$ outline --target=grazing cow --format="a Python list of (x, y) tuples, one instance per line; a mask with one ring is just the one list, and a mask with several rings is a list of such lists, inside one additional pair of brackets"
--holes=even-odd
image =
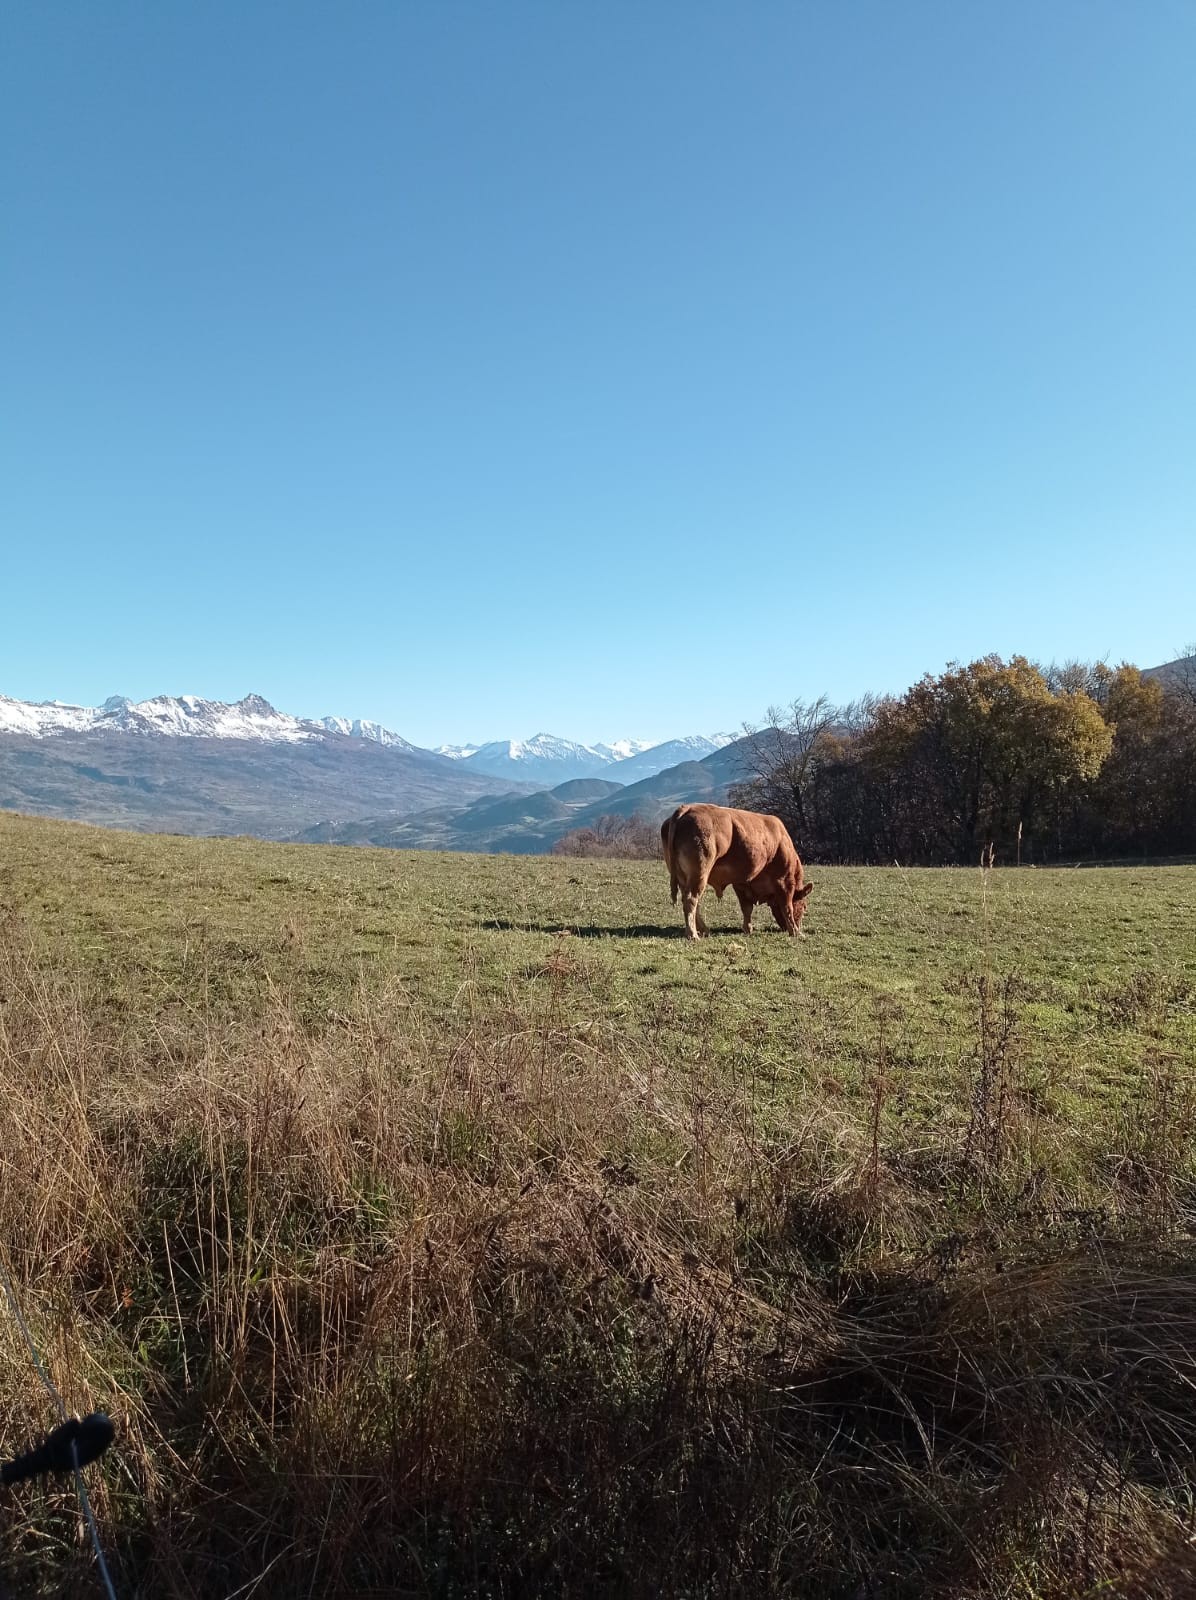
[(707, 931), (698, 903), (708, 884), (720, 899), (725, 888), (733, 887), (743, 914), (743, 932), (750, 935), (753, 909), (758, 904), (768, 904), (778, 925), (790, 935), (797, 935), (812, 885), (803, 883), (803, 867), (784, 824), (774, 816), (706, 804), (680, 805), (661, 827), (664, 855), (670, 874), (672, 900), (675, 905), (680, 887), (688, 936), (695, 940)]

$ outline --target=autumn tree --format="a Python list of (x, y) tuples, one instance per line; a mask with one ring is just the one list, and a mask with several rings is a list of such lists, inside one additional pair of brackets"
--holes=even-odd
[(1060, 799), (1074, 786), (1096, 775), (1110, 748), (1113, 736), (1094, 700), (1080, 688), (1053, 692), (1042, 671), (1020, 655), (1007, 662), (992, 654), (966, 666), (954, 666), (938, 677), (926, 676), (900, 699), (882, 703), (866, 739), (868, 767), (899, 773), (906, 796), (915, 798), (914, 813), (922, 819), (923, 850), (936, 838), (945, 859), (975, 859), (989, 842), (1009, 853), (1051, 825)]
[(994, 655), (922, 679), (904, 694), (835, 709), (823, 699), (770, 711), (768, 727), (752, 731), (746, 747), (749, 777), (732, 792), (732, 803), (778, 814), (807, 859), (823, 861), (957, 863), (977, 861), (990, 843), (1005, 862), (1145, 854), (1196, 854), (1196, 694), (1177, 676), (1147, 676), (1131, 665), (1073, 663), (1042, 669), (1020, 655), (1008, 661)]
[(1076, 849), (1095, 855), (1162, 853), (1185, 854), (1196, 850), (1196, 698), (1189, 697), (1183, 681), (1144, 676), (1136, 667), (1124, 664), (1110, 673), (1100, 708), (1112, 735), (1112, 750), (1098, 777), (1086, 788), (1071, 829)]

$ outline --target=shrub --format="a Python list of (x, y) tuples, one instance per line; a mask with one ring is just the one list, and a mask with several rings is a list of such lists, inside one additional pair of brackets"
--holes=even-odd
[(659, 859), (662, 855), (662, 844), (659, 826), (641, 817), (625, 817), (617, 815), (603, 815), (591, 826), (573, 831), (561, 837), (553, 845), (553, 854), (580, 857), (639, 859)]

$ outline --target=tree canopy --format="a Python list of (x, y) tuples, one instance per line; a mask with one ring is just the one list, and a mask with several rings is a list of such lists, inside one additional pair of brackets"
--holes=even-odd
[(1181, 689), (1142, 675), (1135, 667), (1073, 664), (1045, 670), (1023, 657), (989, 656), (924, 677), (904, 694), (836, 710), (823, 701), (795, 703), (751, 737), (751, 778), (736, 791), (735, 800), (782, 815), (803, 852), (825, 860), (969, 862), (990, 848), (1006, 860), (1045, 860), (1096, 854), (1195, 851), (1196, 705)]

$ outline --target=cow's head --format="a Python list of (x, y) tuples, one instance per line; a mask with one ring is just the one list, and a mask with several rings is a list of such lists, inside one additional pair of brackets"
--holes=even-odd
[(785, 932), (791, 935), (798, 934), (805, 909), (805, 902), (813, 886), (808, 884), (790, 890), (783, 885), (767, 898), (776, 924)]
[(793, 891), (790, 901), (790, 912), (792, 924), (790, 931), (794, 934), (799, 933), (801, 923), (806, 907), (806, 902), (813, 886), (810, 882)]

